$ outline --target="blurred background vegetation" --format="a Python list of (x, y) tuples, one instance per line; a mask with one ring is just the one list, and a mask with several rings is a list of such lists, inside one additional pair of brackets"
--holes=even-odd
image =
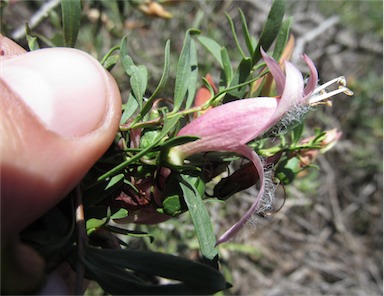
[[(355, 93), (354, 97), (337, 96), (332, 107), (320, 107), (307, 118), (306, 135), (311, 136), (316, 127), (330, 129), (335, 127), (343, 132), (343, 137), (334, 149), (319, 157), (316, 163), (318, 168), (311, 169), (287, 188), (288, 196), (284, 206), (279, 212), (266, 219), (259, 219), (256, 227), (249, 225), (235, 241), (220, 246), (221, 264), (234, 288), (224, 293), (230, 295), (324, 295), (382, 295), (382, 261), (382, 178), (383, 118), (382, 114), (383, 92), (383, 2), (359, 0), (315, 1), (287, 1), (286, 17), (293, 15), (292, 33), (296, 41), (296, 49), (291, 60), (307, 71), (298, 55), (303, 52), (310, 56), (318, 67), (322, 83), (343, 74), (346, 78), (348, 85)], [(229, 13), (240, 31), (239, 7), (244, 11), (252, 35), (258, 37), (272, 1), (158, 1), (166, 11), (159, 17), (144, 10), (150, 1), (82, 1), (83, 13), (77, 47), (100, 59), (126, 35), (128, 39), (129, 52), (136, 64), (144, 64), (149, 70), (149, 90), (155, 88), (162, 72), (163, 54), (166, 40), (171, 39), (172, 65), (175, 69), (185, 32), (190, 27), (201, 29), (202, 33), (226, 45), (232, 58), (237, 57), (234, 44), (224, 12)], [(61, 15), (59, 1), (33, 1), (1, 0), (1, 32), (27, 48), (24, 32), (25, 22), (29, 22), (32, 35), (45, 37), (48, 41), (40, 46), (61, 45)], [(128, 243), (134, 248), (145, 248), (192, 258), (198, 258), (198, 245), (189, 216), (185, 215), (154, 227), (137, 227), (156, 236), (154, 244), (142, 239), (129, 239)], [(243, 213), (255, 193), (253, 188), (234, 197), (224, 206), (217, 204), (208, 205), (218, 233), (222, 233)], [(198, 47), (200, 76), (210, 73), (214, 77), (218, 77), (218, 68), (214, 60), (203, 48)], [(117, 67), (111, 72), (117, 80), (124, 98), (128, 94), (129, 81), (121, 68)], [(104, 293), (92, 283), (87, 294), (93, 295)], [(171, 98), (173, 88), (171, 84), (165, 97)], [(38, 16), (46, 8), (46, 14)]]

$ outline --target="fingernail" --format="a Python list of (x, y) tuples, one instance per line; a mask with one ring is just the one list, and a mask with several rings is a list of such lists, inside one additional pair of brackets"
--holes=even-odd
[(94, 58), (79, 50), (67, 48), (54, 48), (34, 51), (2, 62), (1, 77), (9, 86), (34, 112), (48, 129), (68, 138), (83, 136), (97, 129), (103, 123), (108, 107), (108, 89), (106, 72)]

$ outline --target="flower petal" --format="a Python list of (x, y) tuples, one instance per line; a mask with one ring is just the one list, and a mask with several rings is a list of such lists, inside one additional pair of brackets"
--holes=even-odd
[(282, 70), (279, 65), (272, 57), (268, 56), (262, 48), (260, 49), (264, 60), (266, 63), (274, 79), (275, 79), (277, 92), (277, 93), (279, 97), (283, 92), (285, 86), (286, 80), (285, 76)]
[(307, 55), (303, 55), (303, 58), (307, 64), (310, 70), (310, 76), (307, 84), (304, 89), (304, 98), (302, 99), (303, 103), (312, 93), (316, 87), (317, 86), (318, 78), (318, 73), (316, 68), (313, 62)]
[[(277, 99), (277, 106), (274, 113), (272, 114), (264, 124), (265, 125), (258, 128), (262, 131), (267, 131), (279, 121), (293, 106), (301, 102), (303, 95), (304, 82), (301, 74), (295, 66), (289, 62), (285, 62), (286, 74), (286, 78), (285, 87), (282, 95), (280, 99)], [(260, 135), (260, 133), (255, 135), (253, 139)]]
[(201, 139), (173, 148), (179, 150), (185, 157), (197, 153), (209, 151), (218, 151), (222, 150), (227, 151), (231, 150), (241, 144), (245, 144), (264, 132), (267, 127), (268, 120), (274, 113), (277, 106), (277, 98), (269, 98), (257, 97), (259, 98), (244, 99), (225, 104), (212, 109), (200, 117), (195, 119), (179, 131), (178, 136), (187, 135), (192, 135), (200, 137)]
[(278, 122), (283, 115), (292, 107), (297, 104), (300, 103), (303, 96), (303, 92), (304, 84), (302, 76), (298, 69), (294, 65), (289, 62), (285, 62), (286, 74), (286, 78), (285, 87), (281, 98), (278, 103), (278, 106), (275, 112), (267, 124), (269, 126), (273, 125)]
[(261, 200), (264, 194), (265, 186), (264, 170), (262, 162), (259, 156), (249, 147), (245, 145), (242, 145), (236, 148), (234, 152), (238, 153), (251, 160), (258, 172), (258, 176), (261, 184), (261, 187), (257, 196), (255, 200), (251, 206), (248, 210), (236, 224), (235, 224), (220, 237), (216, 244), (217, 245), (225, 242), (232, 238), (242, 228), (255, 212), (258, 208)]

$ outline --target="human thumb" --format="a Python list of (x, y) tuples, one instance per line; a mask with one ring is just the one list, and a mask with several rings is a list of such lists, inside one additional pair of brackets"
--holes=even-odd
[(77, 185), (92, 166), (110, 146), (118, 129), (121, 112), (121, 97), (116, 83), (110, 74), (101, 67), (98, 61), (82, 51), (66, 48), (54, 48), (34, 51), (10, 58), (2, 59), (0, 67), (0, 116), (2, 122), (0, 126), (1, 204), (1, 236), (3, 242), (38, 218), (62, 199)]

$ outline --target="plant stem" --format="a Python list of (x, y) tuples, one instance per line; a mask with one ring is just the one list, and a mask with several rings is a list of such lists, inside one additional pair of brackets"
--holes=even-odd
[(85, 247), (87, 243), (87, 237), (85, 225), (84, 215), (84, 211), (82, 197), (82, 193), (80, 184), (76, 186), (75, 198), (75, 202), (76, 210), (75, 214), (77, 231), (77, 253), (78, 257), (76, 271), (76, 278), (74, 295), (83, 295), (84, 285), (83, 286), (84, 280), (84, 275), (85, 269), (84, 265)]

